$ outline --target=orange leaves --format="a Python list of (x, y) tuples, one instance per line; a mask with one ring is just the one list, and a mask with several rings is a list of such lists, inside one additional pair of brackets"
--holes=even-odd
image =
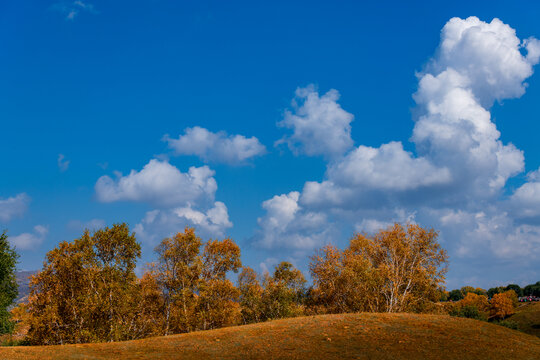
[(158, 255), (158, 261), (150, 266), (156, 277), (164, 300), (164, 334), (192, 331), (196, 329), (208, 329), (235, 324), (239, 322), (240, 310), (238, 303), (239, 291), (225, 276), (230, 271), (236, 271), (241, 267), (240, 254), (240, 248), (232, 239), (216, 240), (211, 240), (206, 243), (202, 254), (200, 253), (202, 242), (200, 238), (196, 236), (193, 228), (186, 227), (183, 233), (179, 232), (172, 237), (164, 239), (155, 250)]
[(232, 271), (237, 272), (241, 266), (240, 255), (240, 249), (236, 243), (229, 238), (227, 238), (221, 241), (215, 240), (209, 240), (205, 245), (203, 256), (203, 276), (208, 279), (211, 278), (224, 278), (227, 272)]
[(510, 290), (503, 293), (495, 294), (491, 300), (490, 305), (490, 316), (495, 318), (502, 319), (506, 317), (515, 313), (514, 297), (516, 297), (514, 290)]
[(34, 276), (30, 284), (30, 294), (28, 307), (30, 327), (28, 337), (30, 342), (36, 344), (57, 344), (129, 339), (133, 330), (132, 325), (136, 316), (138, 303), (135, 298), (137, 284), (134, 272), (136, 258), (140, 256), (140, 246), (125, 224), (116, 224), (112, 227), (96, 231), (92, 236), (87, 230), (83, 233), (82, 237), (71, 242), (63, 242), (47, 254), (43, 270)]
[(459, 302), (461, 306), (475, 306), (479, 311), (484, 312), (488, 311), (490, 306), (490, 304), (487, 298), (488, 297), (484, 295), (480, 295), (470, 292)]
[(315, 293), (329, 312), (364, 311), (380, 311), (395, 312), (411, 310), (420, 310), (425, 302), (436, 301), (438, 296), (437, 288), (445, 279), (447, 255), (437, 242), (437, 232), (432, 229), (428, 230), (412, 223), (404, 227), (398, 223), (370, 237), (362, 234), (355, 235), (347, 249), (343, 251), (331, 246), (321, 249), (311, 260), (310, 268), (315, 285)]

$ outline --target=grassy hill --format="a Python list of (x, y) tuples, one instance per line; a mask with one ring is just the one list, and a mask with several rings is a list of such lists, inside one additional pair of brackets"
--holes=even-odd
[(390, 314), (357, 314), (329, 315), (286, 319), (251, 325), (125, 342), (41, 347), (8, 347), (0, 349), (0, 358), (5, 359), (190, 359), (219, 358), (254, 359), (266, 358), (281, 359), (341, 359), (345, 358), (366, 359), (531, 359), (540, 359), (540, 340), (536, 337), (500, 326), (474, 320), (436, 315)]
[(508, 320), (514, 322), (518, 325), (518, 329), (528, 334), (540, 337), (540, 302), (536, 302), (534, 303), (529, 303), (521, 304), (517, 309), (516, 313), (508, 318)]

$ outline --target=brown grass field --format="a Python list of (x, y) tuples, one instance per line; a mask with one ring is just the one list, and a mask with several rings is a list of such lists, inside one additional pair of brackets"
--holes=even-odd
[(75, 345), (22, 347), (5, 347), (0, 349), (0, 359), (221, 359), (432, 359), (540, 359), (540, 338), (503, 327), (479, 321), (442, 315), (384, 314), (363, 313), (359, 314), (327, 315), (286, 319), (257, 324), (125, 342)]

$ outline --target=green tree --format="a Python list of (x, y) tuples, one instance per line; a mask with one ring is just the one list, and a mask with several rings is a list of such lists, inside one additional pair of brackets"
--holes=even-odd
[(493, 288), (488, 289), (487, 294), (488, 298), (492, 299), (494, 295), (497, 294), (505, 292), (504, 287), (495, 287)]
[(515, 284), (508, 284), (510, 285), (506, 286), (505, 291), (513, 290), (516, 294), (519, 297), (523, 296), (523, 290), (519, 285)]
[(450, 292), (448, 298), (449, 300), (454, 301), (458, 301), (464, 298), (463, 294), (460, 289), (455, 289), (451, 291)]
[(526, 296), (540, 296), (540, 281), (539, 281), (534, 284), (530, 284), (524, 287), (523, 291), (523, 295)]
[(0, 236), (0, 334), (10, 333), (13, 329), (13, 324), (8, 308), (14, 301), (18, 294), (18, 288), (15, 276), (16, 265), (18, 261), (19, 256), (14, 249), (10, 245), (5, 231)]

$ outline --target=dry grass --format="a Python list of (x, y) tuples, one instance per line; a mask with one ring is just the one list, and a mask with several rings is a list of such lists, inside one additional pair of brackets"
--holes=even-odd
[(0, 358), (5, 359), (200, 359), (206, 358), (257, 359), (341, 359), (345, 358), (366, 359), (504, 359), (516, 358), (523, 359), (540, 359), (540, 339), (523, 333), (485, 322), (439, 315), (385, 314), (364, 313), (360, 314), (330, 315), (295, 318), (237, 327), (118, 343), (71, 345), (43, 347), (10, 347), (0, 349)]
[(540, 302), (536, 302), (534, 303), (530, 303), (520, 304), (515, 314), (509, 317), (508, 320), (515, 322), (518, 326), (519, 330), (531, 335), (535, 336), (540, 337)]

